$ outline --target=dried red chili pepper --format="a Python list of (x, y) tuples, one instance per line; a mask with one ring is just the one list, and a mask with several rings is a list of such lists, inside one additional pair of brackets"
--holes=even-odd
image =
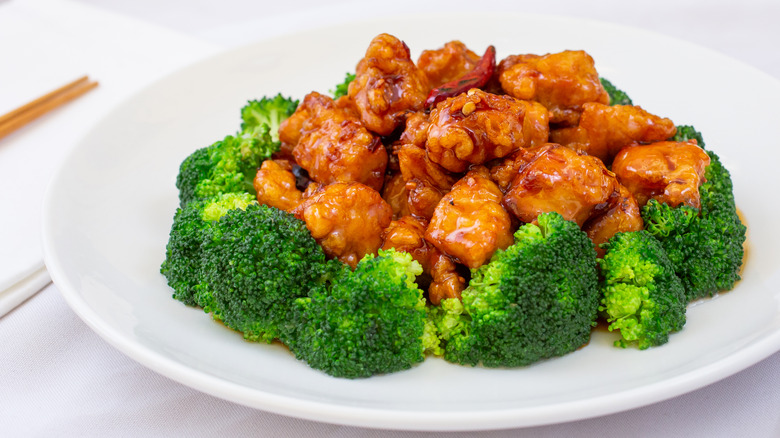
[(444, 84), (432, 90), (429, 94), (426, 100), (426, 108), (431, 108), (439, 102), (445, 99), (467, 91), (472, 88), (479, 88), (487, 84), (493, 75), (496, 62), (495, 58), (496, 54), (494, 46), (490, 45), (473, 70), (462, 77), (458, 79)]

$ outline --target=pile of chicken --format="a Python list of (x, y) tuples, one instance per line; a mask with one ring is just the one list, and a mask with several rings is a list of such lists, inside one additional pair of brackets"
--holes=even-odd
[(448, 42), (442, 49), (423, 51), (415, 64), (406, 45), (394, 36), (382, 34), (372, 40), (345, 95), (335, 100), (316, 91), (307, 95), (292, 116), (278, 130), (283, 149), (259, 169), (254, 184), (259, 202), (288, 211), (303, 221), (329, 257), (336, 258), (354, 267), (363, 256), (388, 248), (409, 252), (422, 266), (428, 280), (428, 299), (436, 305), (444, 298), (458, 297), (467, 284), (468, 271), (487, 263), (495, 251), (512, 245), (514, 231), (523, 223), (533, 222), (540, 213), (555, 211), (580, 225), (597, 246), (616, 233), (644, 228), (639, 209), (651, 198), (673, 205), (686, 204), (699, 208), (699, 187), (710, 158), (694, 142), (669, 142), (677, 130), (673, 121), (649, 113), (637, 106), (611, 106), (591, 57), (581, 50), (543, 55), (512, 55), (495, 64), (487, 84), (442, 100), (431, 106), (425, 104), (435, 89), (470, 74), (483, 59), (458, 41)]

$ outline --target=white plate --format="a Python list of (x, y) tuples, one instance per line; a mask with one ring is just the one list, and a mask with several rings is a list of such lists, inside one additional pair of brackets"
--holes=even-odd
[[(182, 383), (220, 397), (265, 410), (327, 422), (387, 428), (453, 430), (484, 429), (546, 424), (590, 417), (630, 409), (685, 393), (737, 372), (780, 349), (780, 271), (777, 203), (766, 194), (776, 181), (780, 132), (776, 102), (780, 101), (780, 84), (766, 75), (720, 55), (683, 42), (614, 25), (551, 17), (471, 14), (358, 23), (279, 38), (233, 51), (191, 66), (149, 87), (108, 114), (73, 152), (55, 178), (46, 199), (44, 223), (45, 263), (71, 307), (102, 337), (135, 360)], [(173, 300), (159, 269), (177, 200), (174, 183), (180, 161), (189, 153), (239, 129), (239, 110), (246, 100), (280, 92), (302, 98), (309, 90), (328, 91), (355, 67), (373, 35), (387, 31), (407, 41), (415, 59), (422, 49), (440, 47), (446, 41), (459, 38), (477, 52), (494, 43), (500, 56), (516, 53), (542, 53), (582, 48), (594, 55), (600, 73), (622, 88), (647, 110), (703, 130), (708, 147), (718, 152), (733, 175), (737, 201), (749, 226), (748, 264), (735, 291), (689, 306), (687, 327), (664, 346), (644, 351), (611, 347), (615, 334), (596, 330), (589, 345), (573, 354), (520, 369), (488, 369), (461, 367), (433, 358), (408, 371), (360, 380), (333, 379), (295, 360), (283, 346), (247, 343), (202, 312)]]

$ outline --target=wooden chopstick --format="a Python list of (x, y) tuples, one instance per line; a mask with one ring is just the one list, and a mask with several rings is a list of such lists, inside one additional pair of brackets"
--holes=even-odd
[(0, 116), (0, 139), (12, 132), (44, 114), (75, 99), (96, 87), (98, 82), (89, 80), (88, 76), (84, 76), (76, 80), (67, 84), (15, 109), (4, 115)]

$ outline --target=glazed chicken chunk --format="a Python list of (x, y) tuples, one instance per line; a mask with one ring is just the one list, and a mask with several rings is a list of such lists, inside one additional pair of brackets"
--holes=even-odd
[(422, 110), (430, 88), (427, 78), (411, 59), (409, 48), (401, 41), (395, 37), (387, 34), (380, 34), (372, 40), (363, 59), (357, 65), (355, 78), (349, 86), (348, 95), (358, 109), (363, 124), (374, 133), (384, 136), (391, 134), (403, 121), (404, 113)]
[(446, 83), (460, 78), (475, 68), (480, 60), (480, 56), (470, 50), (461, 41), (450, 41), (441, 48), (436, 50), (424, 50), (418, 59), (417, 65), (425, 74), (428, 79), (431, 86), (436, 87)]
[(387, 153), (379, 138), (370, 133), (347, 107), (338, 105), (329, 97), (313, 92), (304, 98), (303, 102), (292, 116), (280, 126), (280, 138), (287, 149), (291, 148), (294, 159), (309, 175), (315, 181), (326, 185), (335, 182), (360, 182), (379, 191), (382, 187), (388, 159)]
[(422, 111), (418, 112), (410, 113), (406, 118), (404, 131), (402, 132), (398, 141), (398, 144), (411, 144), (424, 149), (427, 138), (427, 134), (430, 123), (428, 115)]
[(564, 51), (559, 53), (543, 55), (513, 55), (502, 60), (497, 67), (497, 73), (502, 89), (508, 94), (518, 99), (538, 101), (551, 111), (550, 123), (569, 125), (576, 125), (583, 105), (588, 102), (609, 103), (609, 96), (602, 86), (592, 57), (583, 51)]
[(304, 221), (312, 236), (318, 242), (329, 257), (338, 259), (354, 268), (360, 259), (367, 254), (375, 254), (382, 244), (382, 232), (392, 221), (392, 210), (376, 190), (359, 183), (344, 183), (338, 182), (319, 188), (291, 211), (295, 216)]
[(402, 174), (398, 173), (386, 178), (382, 193), (382, 197), (390, 206), (393, 212), (393, 218), (396, 219), (410, 214), (408, 202), (408, 192), (406, 188), (406, 182), (403, 178)]
[(593, 242), (600, 257), (604, 255), (605, 250), (598, 246), (606, 242), (618, 232), (626, 232), (643, 230), (644, 226), (639, 206), (632, 194), (623, 185), (618, 183), (615, 191), (610, 197), (604, 207), (597, 210), (585, 223), (582, 228)]
[(410, 214), (419, 217), (429, 219), (433, 216), (435, 210), (441, 200), (447, 192), (440, 190), (426, 182), (415, 178), (406, 182), (405, 186), (407, 193), (407, 203)]
[(544, 144), (549, 139), (548, 110), (536, 102), (521, 101), (508, 96), (491, 94), (478, 89), (473, 89), (467, 92), (441, 102), (431, 111), (426, 146), (427, 154), (430, 159), (451, 172), (464, 172), (472, 164), (481, 164), (493, 159), (504, 157), (521, 148), (528, 148)]
[(667, 140), (675, 134), (676, 130), (675, 124), (669, 119), (656, 116), (644, 110), (638, 106), (624, 106), (620, 105), (610, 106), (598, 103), (587, 103), (583, 105), (583, 110), (578, 126), (555, 130), (551, 130), (550, 141), (572, 147), (597, 157), (608, 164), (621, 149), (630, 144), (638, 142), (644, 143)]
[(399, 161), (400, 171), (406, 181), (417, 179), (425, 182), (443, 191), (449, 191), (452, 186), (457, 180), (457, 176), (449, 172), (429, 159), (425, 150), (410, 144), (402, 145), (395, 150)]
[(573, 220), (581, 227), (599, 205), (606, 203), (616, 189), (617, 181), (613, 173), (609, 171), (599, 159), (557, 144), (548, 144), (536, 150), (534, 155), (529, 154), (517, 158), (528, 161), (517, 164), (518, 172), (513, 179), (503, 201), (503, 205), (519, 219), (524, 222), (533, 222), (540, 213), (556, 212), (568, 220)]
[(411, 216), (405, 216), (391, 223), (384, 233), (384, 241), (382, 249), (387, 249), (391, 248), (411, 254), (414, 259), (420, 263), (425, 274), (429, 276), (431, 281), (428, 287), (428, 298), (434, 305), (438, 305), (443, 298), (460, 298), (460, 293), (465, 287), (465, 279), (458, 273), (456, 264), (450, 257), (443, 254), (435, 247), (424, 239), (427, 223), (424, 219)]
[(477, 268), (487, 261), (497, 249), (504, 249), (513, 243), (511, 218), (501, 205), (502, 194), (497, 185), (490, 180), (487, 170), (482, 166), (472, 170), (454, 185), (451, 191), (442, 198), (436, 208), (426, 231), (426, 239), (445, 254), (449, 255), (470, 268)]
[(704, 180), (704, 173), (711, 160), (695, 141), (685, 142), (674, 142), (668, 141), (644, 145), (635, 145), (624, 148), (615, 158), (612, 168), (618, 179), (633, 194), (640, 206), (644, 206), (650, 199), (655, 199), (659, 202), (675, 206), (682, 204), (700, 208), (700, 200), (699, 187)]
[(265, 160), (258, 171), (254, 180), (253, 185), (257, 195), (257, 199), (259, 203), (278, 208), (282, 210), (289, 211), (296, 207), (301, 201), (302, 193), (296, 188), (296, 179), (292, 171), (292, 166), (290, 162), (285, 160)]
[(435, 163), (429, 160), (425, 150), (412, 144), (405, 144), (395, 149), (401, 174), (406, 183), (405, 187), (407, 194), (407, 204), (410, 211), (413, 215), (430, 219), (442, 196), (449, 191), (458, 178)]

